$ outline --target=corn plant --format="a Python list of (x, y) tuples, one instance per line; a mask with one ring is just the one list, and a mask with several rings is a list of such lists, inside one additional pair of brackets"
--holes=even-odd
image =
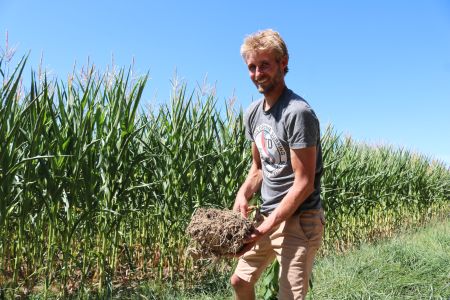
[(349, 247), (365, 242), (370, 242), (384, 236), (389, 236), (398, 230), (421, 225), (434, 217), (445, 217), (449, 210), (450, 188), (450, 171), (442, 162), (432, 160), (422, 155), (400, 148), (394, 148), (388, 145), (374, 146), (356, 142), (349, 138), (342, 138), (329, 127), (323, 136), (324, 162), (324, 173), (322, 191), (327, 218), (327, 226), (324, 251), (335, 249), (344, 250)]
[[(238, 188), (244, 179), (250, 163), (250, 144), (244, 139), (242, 110), (235, 111), (231, 106), (221, 112), (215, 95), (188, 89), (186, 84), (175, 86), (168, 101), (150, 110), (140, 103), (149, 76), (132, 78), (130, 71), (120, 70), (112, 75), (101, 74), (91, 66), (79, 75), (73, 74), (66, 83), (32, 74), (29, 88), (24, 92), (21, 87), (26, 58), (22, 58), (12, 73), (4, 72), (4, 61), (0, 60), (0, 174), (0, 283), (7, 298), (39, 289), (46, 297), (52, 292), (64, 297), (83, 292), (109, 298), (114, 291), (133, 282), (152, 280), (173, 280), (192, 285), (203, 274), (186, 254), (187, 239), (185, 229), (195, 208), (206, 206), (231, 208)], [(322, 194), (327, 215), (326, 234), (321, 256), (333, 251), (343, 251), (356, 245), (390, 235), (400, 228), (417, 226), (449, 213), (450, 171), (444, 164), (405, 150), (386, 146), (374, 147), (343, 138), (330, 128), (323, 133), (324, 172)]]

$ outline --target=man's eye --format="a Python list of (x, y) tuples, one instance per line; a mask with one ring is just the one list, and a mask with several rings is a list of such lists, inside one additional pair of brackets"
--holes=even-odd
[(251, 65), (249, 66), (248, 67), (249, 71), (254, 72), (256, 70), (256, 66), (252, 65)]

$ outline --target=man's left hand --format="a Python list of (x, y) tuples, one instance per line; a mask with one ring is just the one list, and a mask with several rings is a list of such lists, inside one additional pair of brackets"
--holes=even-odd
[(241, 256), (251, 249), (256, 243), (263, 235), (258, 229), (255, 229), (249, 237), (245, 238), (243, 242), (244, 244), (242, 248), (236, 253), (231, 256), (235, 257), (239, 257)]

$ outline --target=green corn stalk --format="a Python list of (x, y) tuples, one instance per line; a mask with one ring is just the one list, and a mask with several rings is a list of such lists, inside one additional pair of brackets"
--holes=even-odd
[[(230, 107), (221, 112), (215, 95), (189, 91), (187, 84), (175, 87), (168, 101), (147, 110), (140, 104), (148, 76), (134, 80), (130, 72), (120, 71), (113, 76), (101, 75), (89, 66), (83, 75), (72, 74), (67, 83), (32, 77), (30, 86), (24, 94), (20, 89), (26, 57), (9, 76), (1, 70), (2, 83), (0, 94), (0, 249), (2, 254), (0, 280), (5, 288), (17, 289), (21, 285), (31, 289), (38, 282), (44, 282), (44, 294), (57, 289), (60, 297), (69, 297), (74, 290), (94, 291), (100, 297), (112, 296), (114, 282), (125, 276), (129, 277), (185, 281), (187, 287), (203, 276), (194, 272), (194, 264), (184, 251), (187, 244), (185, 229), (195, 208), (202, 206), (230, 208), (250, 163), (249, 143), (244, 138), (242, 109), (236, 112)], [(412, 227), (449, 214), (450, 171), (445, 165), (409, 151), (390, 147), (365, 145), (339, 135), (330, 127), (323, 133), (324, 173), (322, 190), (327, 219), (327, 226), (320, 256), (337, 249), (343, 250), (387, 236), (402, 227)], [(0, 70), (5, 66), (0, 62)]]

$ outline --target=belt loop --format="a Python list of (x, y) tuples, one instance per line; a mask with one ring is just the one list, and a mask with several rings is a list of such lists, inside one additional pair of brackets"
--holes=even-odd
[(320, 218), (323, 226), (324, 224), (325, 226), (326, 222), (324, 210), (322, 207), (320, 210)]
[(258, 222), (262, 221), (261, 222), (264, 220), (263, 216), (260, 211), (260, 209), (258, 206), (255, 211), (254, 221)]

